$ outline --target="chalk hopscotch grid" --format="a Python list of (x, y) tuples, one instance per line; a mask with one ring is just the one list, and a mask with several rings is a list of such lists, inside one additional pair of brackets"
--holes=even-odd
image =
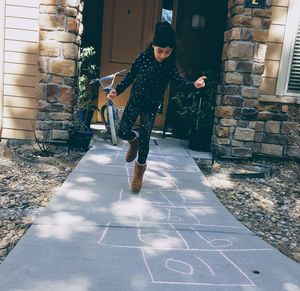
[[(159, 192), (168, 205), (156, 205), (156, 203), (149, 202), (149, 204), (153, 205), (159, 209), (170, 209), (174, 210), (183, 209), (187, 211), (191, 217), (195, 219), (196, 223), (192, 224), (188, 223), (182, 223), (158, 222), (143, 220), (143, 214), (139, 212), (140, 221), (138, 221), (135, 227), (137, 228), (137, 237), (142, 245), (132, 246), (119, 244), (105, 243), (105, 239), (109, 234), (109, 230), (113, 222), (109, 222), (106, 226), (98, 242), (99, 245), (121, 248), (127, 248), (140, 250), (145, 265), (148, 271), (152, 283), (161, 284), (201, 285), (214, 286), (256, 286), (247, 275), (232, 261), (224, 254), (225, 252), (242, 251), (268, 251), (272, 249), (233, 249), (223, 249), (232, 246), (232, 242), (228, 240), (218, 239), (209, 240), (205, 239), (202, 234), (193, 227), (196, 226), (203, 226), (197, 217), (190, 212), (187, 206), (177, 206), (171, 201), (160, 191)], [(157, 280), (154, 276), (145, 253), (148, 250), (174, 251), (195, 252), (212, 252), (217, 253), (222, 257), (242, 275), (246, 279), (248, 283), (229, 283), (231, 284), (223, 283), (191, 282), (179, 281), (171, 281)], [(174, 231), (184, 244), (184, 247), (168, 247), (146, 246), (148, 242), (144, 240), (140, 230), (144, 227), (142, 226), (148, 223), (152, 224), (167, 225), (171, 228), (167, 231)], [(212, 248), (191, 248), (186, 241), (174, 225), (188, 225), (191, 231), (195, 233), (201, 240), (208, 244)], [(204, 265), (213, 278), (216, 276), (212, 267), (204, 259), (199, 256), (194, 255), (195, 258)], [(193, 266), (188, 266), (189, 264), (185, 262), (168, 258), (165, 262), (165, 268), (169, 270), (169, 271), (178, 272), (168, 266), (168, 262), (172, 260), (185, 265), (191, 270), (193, 270), (192, 275), (194, 271)], [(118, 202), (122, 203), (124, 200), (124, 189), (121, 189)], [(181, 196), (183, 203), (185, 202), (184, 196), (178, 189), (173, 191)], [(224, 242), (221, 248), (216, 247), (215, 242)], [(143, 199), (143, 192), (142, 190), (137, 199)], [(168, 238), (168, 234), (159, 234), (160, 238), (163, 237)], [(232, 227), (227, 225), (218, 225), (218, 227)], [(195, 208), (195, 201), (192, 207)], [(169, 211), (167, 215), (171, 215)], [(146, 234), (151, 236), (151, 233)], [(115, 224), (114, 227), (118, 227)], [(239, 227), (233, 227), (236, 228), (241, 228)]]
[[(242, 251), (240, 252), (251, 251), (270, 251), (270, 248), (254, 249), (249, 248), (241, 249), (224, 249), (232, 246), (232, 241), (223, 239), (216, 239), (208, 240), (198, 231), (193, 226), (213, 226), (231, 228), (243, 228), (243, 227), (224, 225), (208, 225), (202, 224), (200, 220), (189, 210), (192, 208), (198, 208), (206, 204), (202, 201), (188, 201), (176, 183), (171, 180), (170, 182), (175, 188), (171, 190), (162, 188), (150, 189), (143, 188), (139, 194), (137, 199), (145, 199), (145, 192), (151, 190), (158, 191), (159, 195), (163, 198), (163, 202), (148, 201), (149, 205), (154, 206), (158, 209), (163, 209), (167, 211), (167, 222), (162, 222), (148, 221), (143, 218), (143, 214), (140, 210), (138, 218), (141, 220), (136, 223), (137, 238), (142, 245), (129, 245), (109, 243), (105, 243), (105, 239), (109, 234), (109, 228), (111, 230), (112, 222), (107, 223), (105, 228), (98, 242), (99, 245), (120, 248), (139, 249), (142, 257), (152, 283), (158, 284), (181, 285), (223, 286), (230, 286), (251, 287), (255, 286), (254, 282), (245, 274), (242, 269), (225, 255), (225, 252)], [(244, 278), (247, 282), (227, 283), (218, 282), (214, 283), (202, 282), (191, 282), (175, 280), (170, 281), (166, 280), (160, 280), (156, 279), (150, 266), (146, 253), (148, 250), (175, 251), (186, 252), (190, 254), (190, 252), (202, 252), (218, 254)], [(171, 228), (166, 231), (174, 231), (183, 243), (185, 247), (163, 247), (151, 246), (144, 246), (150, 243), (145, 241), (141, 232), (142, 227), (148, 223), (152, 224), (167, 225)], [(186, 262), (171, 257), (165, 260), (164, 267), (169, 271), (188, 276), (194, 273), (194, 267)], [(201, 240), (207, 244), (212, 248), (191, 248), (185, 239), (174, 225), (184, 225), (189, 226), (190, 230)], [(186, 211), (187, 215), (193, 219), (196, 223), (186, 223), (182, 222), (182, 217), (178, 216), (176, 221), (168, 222), (171, 216), (171, 211), (183, 210)], [(215, 278), (216, 274), (212, 266), (203, 258), (198, 255), (192, 256), (203, 265), (211, 276)], [(173, 203), (163, 192), (167, 192), (171, 193), (173, 192), (180, 196), (182, 205), (178, 205), (178, 202)], [(171, 262), (176, 262), (182, 264), (188, 269), (187, 273), (181, 271), (173, 268), (168, 264)], [(130, 172), (129, 174), (128, 163), (125, 167), (128, 181), (128, 189), (130, 189)], [(155, 144), (162, 159), (166, 162), (171, 162), (163, 155), (159, 146)], [(121, 189), (118, 203), (124, 202), (124, 189)], [(168, 234), (158, 234), (162, 237), (168, 238)], [(222, 247), (218, 246), (219, 241), (223, 243)], [(154, 220), (160, 218), (154, 216)], [(168, 169), (168, 173), (173, 171)], [(151, 232), (147, 234), (151, 236)], [(118, 227), (116, 224), (114, 228)], [(179, 170), (175, 169), (174, 172)]]

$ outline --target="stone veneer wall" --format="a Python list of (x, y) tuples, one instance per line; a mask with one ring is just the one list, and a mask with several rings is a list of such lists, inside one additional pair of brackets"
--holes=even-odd
[(256, 128), (254, 149), (253, 153), (258, 154), (269, 155), (279, 157), (300, 158), (300, 105), (295, 103), (287, 103), (283, 100), (279, 100), (274, 102), (264, 101), (261, 97), (259, 100), (259, 117), (256, 123)]
[[(228, 17), (227, 30), (224, 37), (224, 46), (222, 58), (223, 64), (222, 84), (220, 86), (216, 104), (216, 115), (213, 139), (214, 148), (217, 155), (231, 157), (251, 157), (256, 150), (256, 142), (261, 131), (265, 120), (272, 118), (269, 113), (259, 111), (259, 103), (258, 98), (260, 97), (259, 88), (262, 82), (262, 76), (264, 69), (264, 63), (267, 46), (268, 35), (271, 22), (271, 5), (269, 0), (266, 9), (262, 9), (244, 8), (244, 0), (228, 0)], [(286, 118), (284, 114), (280, 114), (280, 118)]]
[(40, 31), (39, 54), (39, 82), (38, 86), (39, 94), (39, 98), (37, 106), (36, 127), (37, 137), (55, 141), (65, 141), (69, 138), (67, 130), (71, 123), (72, 113), (72, 102), (74, 95), (73, 85), (77, 72), (77, 63), (79, 56), (79, 49), (81, 41), (81, 35), (83, 30), (82, 19), (83, 1), (79, 0), (40, 0), (40, 14), (39, 23)]

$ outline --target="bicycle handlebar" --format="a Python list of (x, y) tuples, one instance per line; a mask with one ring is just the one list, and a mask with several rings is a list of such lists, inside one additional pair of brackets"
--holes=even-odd
[[(113, 74), (108, 75), (103, 77), (94, 79), (90, 81), (90, 84), (94, 84), (99, 82), (100, 84), (103, 88), (104, 89), (109, 87), (113, 87), (112, 86), (115, 80), (116, 76), (126, 71), (126, 69), (124, 69), (122, 70), (117, 72)], [(103, 83), (101, 82), (105, 81), (109, 81), (107, 80), (112, 80), (110, 84), (106, 86), (105, 87)]]

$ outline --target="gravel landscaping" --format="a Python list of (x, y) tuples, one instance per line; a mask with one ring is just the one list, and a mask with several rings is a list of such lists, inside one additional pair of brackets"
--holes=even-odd
[[(221, 160), (215, 161), (213, 165), (210, 160), (198, 159), (196, 161), (199, 167), (205, 175), (211, 187), (219, 199), (228, 210), (240, 221), (251, 230), (274, 247), (295, 261), (300, 262), (300, 165), (297, 166), (295, 162), (291, 161), (262, 158), (250, 162), (244, 161), (237, 161)], [(266, 168), (265, 172), (258, 170)]]
[(84, 152), (72, 151), (67, 155), (67, 148), (60, 146), (52, 146), (50, 150), (54, 151), (51, 155), (44, 157), (36, 144), (18, 145), (14, 147), (10, 147), (0, 144), (0, 234), (0, 263), (3, 260), (34, 221), (41, 209), (46, 206), (53, 196), (57, 188), (62, 184), (84, 154)]

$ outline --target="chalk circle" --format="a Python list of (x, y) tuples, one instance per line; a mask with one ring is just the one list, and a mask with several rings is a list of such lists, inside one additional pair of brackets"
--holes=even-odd
[(194, 271), (193, 267), (189, 264), (185, 262), (178, 260), (172, 259), (174, 258), (169, 258), (165, 263), (165, 267), (170, 270), (174, 272), (179, 273), (185, 275), (193, 275)]
[(163, 212), (161, 208), (160, 210), (154, 209), (156, 210), (152, 210), (151, 213), (152, 218), (156, 219), (156, 220), (172, 222), (182, 222), (182, 218), (178, 216), (172, 216), (171, 214), (171, 210), (169, 209), (165, 209), (164, 211), (166, 212)]
[(213, 246), (214, 247), (227, 247), (232, 246), (232, 242), (228, 240), (224, 239), (214, 239), (210, 241), (209, 240), (209, 244)]
[(165, 244), (165, 243), (169, 242), (170, 239), (168, 235), (164, 234), (159, 234), (155, 233), (155, 234), (150, 233), (148, 234), (141, 234), (139, 237), (140, 241), (146, 244), (155, 245), (156, 245), (160, 242)]

